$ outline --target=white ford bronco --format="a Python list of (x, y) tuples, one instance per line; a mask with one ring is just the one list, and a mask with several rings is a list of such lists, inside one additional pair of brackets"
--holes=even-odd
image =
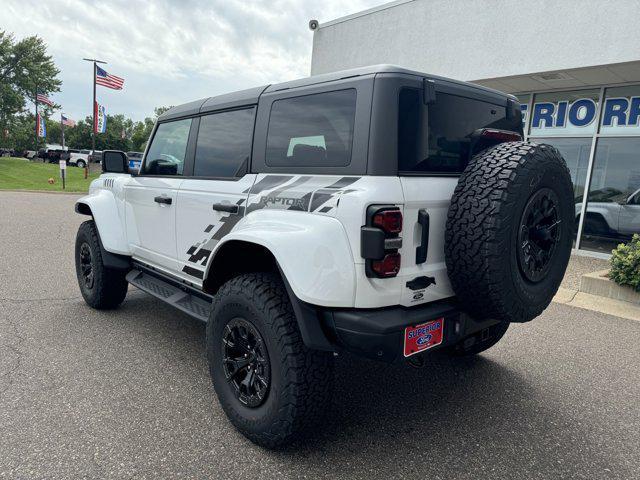
[(230, 421), (251, 440), (270, 449), (290, 442), (316, 425), (330, 400), (333, 356), (345, 351), (387, 362), (405, 359), (417, 365), (427, 352), (438, 351), (455, 356), (477, 354), (498, 342), (512, 322), (529, 322), (547, 307), (562, 280), (572, 246), (574, 215), (572, 184), (564, 160), (552, 146), (523, 142), (521, 108), (515, 97), (482, 87), (391, 66), (376, 66), (328, 74), (199, 100), (173, 108), (158, 118), (138, 173), (130, 173), (124, 152), (104, 151), (101, 177), (93, 181), (88, 195), (77, 200), (76, 212), (93, 217), (78, 230), (75, 259), (80, 290), (89, 306), (100, 309), (115, 308), (125, 299), (128, 283), (206, 323), (206, 350), (215, 392)]

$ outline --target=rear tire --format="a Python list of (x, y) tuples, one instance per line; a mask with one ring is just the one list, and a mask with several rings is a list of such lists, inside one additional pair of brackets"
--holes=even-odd
[(76, 272), (81, 293), (86, 303), (94, 309), (112, 309), (121, 304), (126, 295), (128, 287), (125, 271), (110, 269), (104, 266), (98, 231), (93, 220), (82, 222), (77, 234), (75, 248)]
[(266, 448), (275, 448), (288, 444), (312, 431), (319, 425), (330, 402), (333, 373), (333, 357), (331, 353), (309, 350), (304, 344), (284, 285), (278, 275), (267, 273), (254, 273), (238, 276), (224, 284), (215, 297), (207, 329), (207, 353), (213, 385), (221, 405), (232, 424), (251, 441)]
[(526, 322), (536, 317), (549, 305), (561, 282), (569, 259), (574, 232), (574, 210), (573, 189), (569, 171), (563, 158), (553, 146), (523, 142), (511, 142), (501, 144), (482, 152), (474, 157), (461, 175), (449, 208), (445, 238), (445, 258), (451, 284), (463, 307), (471, 316), (482, 319), (494, 319), (506, 322)]
[(78, 160), (80, 161), (77, 161), (76, 166), (80, 168), (84, 168), (86, 167), (86, 163), (82, 160)]

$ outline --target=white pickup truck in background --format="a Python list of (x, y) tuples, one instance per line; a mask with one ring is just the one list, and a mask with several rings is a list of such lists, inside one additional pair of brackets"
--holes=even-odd
[[(621, 237), (621, 239), (629, 238), (638, 231), (638, 226), (640, 222), (640, 188), (630, 194), (613, 189), (607, 189), (593, 192), (587, 205), (584, 232), (588, 235)], [(576, 204), (576, 220), (578, 220), (582, 209), (582, 202)]]
[(80, 150), (78, 151), (71, 151), (70, 156), (68, 162), (70, 165), (74, 165), (80, 168), (83, 168), (87, 166), (89, 162), (88, 157), (91, 152), (90, 150)]

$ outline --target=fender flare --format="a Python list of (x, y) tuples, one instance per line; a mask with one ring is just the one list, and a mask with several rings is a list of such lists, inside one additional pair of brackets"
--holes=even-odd
[(264, 209), (257, 212), (253, 212), (242, 218), (228, 235), (227, 235), (214, 247), (203, 278), (209, 278), (211, 265), (215, 263), (215, 258), (221, 247), (231, 241), (240, 241), (257, 244), (268, 250), (274, 257), (292, 291), (299, 300), (305, 303), (325, 307), (338, 307), (349, 308), (354, 306), (356, 287), (355, 265), (347, 235), (341, 222), (333, 217), (286, 210)]
[(112, 192), (107, 190), (97, 190), (95, 192), (80, 198), (76, 201), (75, 208), (76, 213), (92, 216), (98, 230), (101, 241), (105, 250), (115, 254), (127, 256), (131, 255), (124, 231), (124, 207), (120, 205)]

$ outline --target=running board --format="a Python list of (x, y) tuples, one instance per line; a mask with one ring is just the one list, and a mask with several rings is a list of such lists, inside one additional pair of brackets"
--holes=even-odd
[(208, 321), (211, 308), (211, 302), (201, 297), (187, 291), (162, 278), (134, 268), (126, 275), (126, 280), (131, 284), (197, 319), (204, 322)]

